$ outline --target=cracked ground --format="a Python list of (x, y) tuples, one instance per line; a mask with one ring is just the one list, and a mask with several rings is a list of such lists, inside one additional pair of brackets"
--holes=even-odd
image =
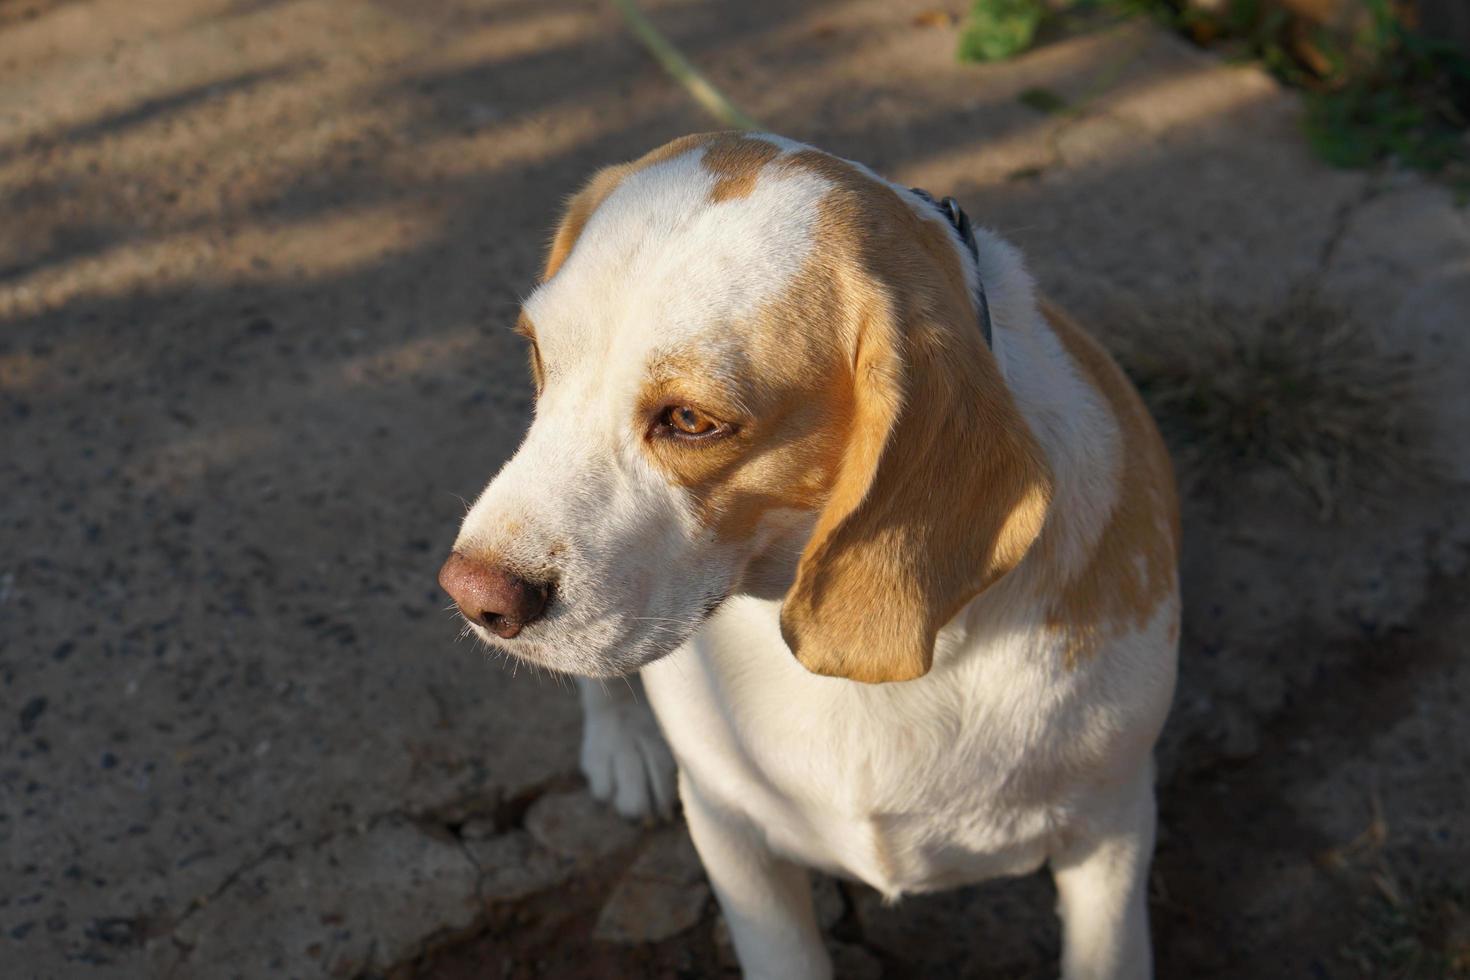
[[(588, 801), (575, 767), (579, 724), (571, 685), (508, 664), (463, 641), (433, 581), (465, 505), (514, 448), (531, 408), (524, 353), (510, 329), (562, 200), (594, 170), (710, 124), (627, 36), (610, 5), (584, 0), (152, 0), (15, 0), (0, 7), (0, 974), (26, 977), (733, 976), (728, 943), (678, 830), (627, 827)], [(1324, 524), (1308, 504), (1248, 479), (1201, 489), (1186, 504), (1186, 624), (1179, 696), (1161, 754), (1161, 836), (1151, 896), (1162, 977), (1436, 976), (1467, 968), (1470, 768), (1465, 582), (1470, 280), (1470, 222), (1444, 189), (1407, 174), (1332, 171), (1311, 158), (1299, 133), (1297, 100), (1256, 69), (1222, 63), (1143, 23), (1100, 24), (1002, 66), (958, 66), (953, 28), (931, 2), (659, 2), (648, 11), (738, 104), (771, 127), (963, 201), (969, 213), (1022, 246), (1043, 289), (1102, 331), (1132, 308), (1168, 330), (1168, 313), (1216, 298), (1267, 311), (1305, 281), (1370, 327), (1385, 355), (1413, 361), (1423, 413), (1414, 437), (1439, 461), (1440, 482), (1403, 487), (1376, 513)], [(823, 919), (846, 976), (1047, 976), (1057, 951), (1049, 884), (1033, 877), (884, 906), (861, 886), (823, 882)], [(1021, 96), (1040, 88), (1071, 108), (1049, 115)]]

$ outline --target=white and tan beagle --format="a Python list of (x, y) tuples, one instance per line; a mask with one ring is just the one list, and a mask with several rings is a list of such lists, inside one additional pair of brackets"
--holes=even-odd
[(1015, 249), (983, 230), (974, 252), (936, 204), (857, 165), (777, 137), (719, 133), (679, 139), (633, 163), (603, 170), (571, 201), (518, 327), (528, 340), (539, 400), (527, 439), (471, 508), (440, 579), (481, 637), (524, 660), (598, 679), (639, 672), (658, 723), (627, 684), (584, 681), (583, 765), (594, 792), (634, 815), (671, 807), (676, 756), (678, 794), (748, 978), (825, 978), (832, 970), (812, 910), (805, 866), (861, 880), (891, 898), (1050, 866), (1061, 899), (1065, 978), (1146, 977), (1151, 973), (1145, 890), (1156, 825), (1151, 754), (1174, 691), (1180, 603), (1175, 569), (1180, 530), (1170, 462), (1147, 412), (1118, 367), (1084, 331), (1039, 299)]

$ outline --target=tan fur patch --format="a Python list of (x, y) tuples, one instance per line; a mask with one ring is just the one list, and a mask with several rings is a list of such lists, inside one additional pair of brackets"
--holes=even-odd
[(716, 176), (716, 182), (710, 193), (710, 201), (717, 202), (748, 197), (755, 190), (761, 170), (781, 152), (779, 147), (769, 141), (749, 138), (731, 139), (714, 140), (708, 144), (701, 162), (702, 167)]
[(649, 442), (652, 460), (692, 493), (703, 523), (721, 540), (747, 540), (754, 534), (763, 516), (773, 509), (813, 510), (821, 504), (833, 479), (850, 421), (849, 388), (842, 381), (840, 352), (819, 330), (807, 330), (801, 317), (821, 316), (817, 310), (792, 306), (792, 295), (767, 307), (741, 330), (751, 362), (762, 366), (759, 373), (742, 377), (732, 391), (709, 380), (724, 375), (723, 365), (712, 363), (697, 351), (660, 359), (649, 368), (649, 379), (640, 400), (642, 418), (651, 420), (664, 405), (694, 405), (737, 428), (735, 435), (700, 443), (688, 443), (675, 438), (652, 438)]
[(815, 672), (871, 682), (913, 679), (930, 669), (936, 632), (966, 603), (1019, 563), (1042, 529), (1050, 496), (1051, 477), (1041, 450), (1022, 419), (983, 340), (955, 246), (942, 225), (922, 218), (892, 189), (833, 157), (812, 151), (781, 158), (776, 165), (802, 168), (825, 176), (835, 187), (823, 204), (819, 241), (840, 296), (836, 322), (811, 326), (850, 338), (853, 418), (842, 462), (782, 610), (782, 633), (800, 661)]
[(1131, 383), (1101, 345), (1063, 312), (1045, 303), (1041, 310), (1082, 374), (1103, 396), (1118, 424), (1121, 436), (1118, 500), (1085, 566), (1064, 582), (1048, 617), (1048, 628), (1064, 633), (1069, 666), (1096, 651), (1098, 646), (1121, 631), (1145, 627), (1158, 605), (1177, 590), (1176, 569), (1181, 537), (1180, 514), (1170, 459), (1156, 426)]

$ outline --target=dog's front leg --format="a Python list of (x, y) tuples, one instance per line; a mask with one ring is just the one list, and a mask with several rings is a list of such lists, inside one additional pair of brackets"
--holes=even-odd
[(619, 814), (631, 819), (656, 815), (667, 820), (671, 815), (675, 796), (675, 763), (644, 694), (641, 679), (636, 676), (623, 680), (577, 679), (585, 718), (579, 763), (594, 797), (611, 802)]
[(707, 802), (688, 778), (680, 774), (680, 795), (691, 834), (722, 909), (746, 980), (826, 980), (832, 976), (831, 964), (816, 921), (807, 870), (772, 853), (746, 818)]
[(1147, 881), (1155, 840), (1156, 810), (1153, 788), (1153, 768), (1150, 762), (1131, 785), (1099, 813), (1089, 815), (1086, 829), (1052, 860), (1052, 871), (1058, 892), (1063, 928), (1062, 980), (1147, 980), (1153, 975), (1147, 904)]

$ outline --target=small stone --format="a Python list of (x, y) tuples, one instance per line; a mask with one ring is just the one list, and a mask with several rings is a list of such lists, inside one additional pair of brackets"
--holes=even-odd
[(604, 941), (625, 944), (639, 944), (663, 941), (692, 928), (702, 917), (710, 895), (708, 886), (702, 882), (680, 885), (665, 880), (633, 877), (629, 875), (618, 884), (602, 909), (593, 932), (594, 938)]
[(465, 845), (480, 871), (480, 894), (486, 901), (516, 901), (559, 884), (569, 876), (573, 866), (537, 846), (528, 833), (519, 830), (477, 841), (465, 841)]
[(469, 841), (484, 840), (496, 835), (498, 831), (494, 820), (486, 817), (475, 817), (467, 820), (460, 826), (459, 835), (462, 839)]
[(568, 792), (546, 795), (535, 801), (526, 814), (525, 824), (532, 837), (543, 847), (555, 854), (582, 863), (594, 862), (630, 845), (637, 839), (638, 834), (635, 828), (616, 816), (610, 808), (598, 802), (585, 792)]
[(663, 828), (649, 837), (649, 842), (640, 853), (629, 872), (633, 876), (664, 879), (675, 883), (690, 883), (704, 880), (704, 868), (685, 826)]
[(663, 941), (691, 928), (702, 919), (711, 891), (703, 879), (703, 870), (686, 829), (682, 827), (664, 829), (653, 836), (605, 903), (594, 928), (594, 938), (609, 942), (636, 944)]

